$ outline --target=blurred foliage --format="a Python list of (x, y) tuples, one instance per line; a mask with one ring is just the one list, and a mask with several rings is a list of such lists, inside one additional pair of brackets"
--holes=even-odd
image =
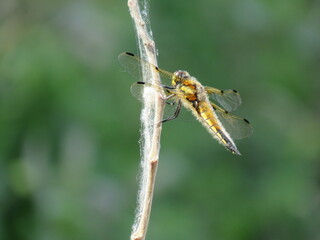
[[(227, 240), (270, 239), (275, 240), (292, 239), (320, 239), (320, 112), (318, 96), (320, 88), (320, 2), (311, 0), (257, 1), (253, 0), (229, 1), (220, 0), (178, 1), (151, 1), (151, 21), (159, 55), (159, 66), (170, 71), (186, 69), (204, 84), (223, 89), (238, 89), (242, 96), (244, 105), (236, 113), (249, 119), (254, 127), (253, 137), (237, 142), (242, 157), (233, 155), (212, 139), (197, 121), (172, 121), (164, 125), (161, 146), (161, 153), (151, 220), (147, 239), (212, 239)], [(20, 240), (107, 239), (129, 239), (134, 214), (139, 166), (139, 116), (140, 104), (130, 95), (129, 88), (134, 79), (122, 71), (116, 56), (123, 51), (137, 52), (134, 31), (125, 1), (95, 1), (1, 0), (0, 6), (0, 239)]]

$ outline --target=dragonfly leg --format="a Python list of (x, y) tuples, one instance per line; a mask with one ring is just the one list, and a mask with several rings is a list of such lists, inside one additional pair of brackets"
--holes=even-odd
[(181, 108), (181, 101), (178, 101), (178, 104), (176, 109), (173, 115), (170, 117), (161, 121), (163, 123), (174, 119), (177, 118), (180, 112)]
[(175, 87), (164, 85), (161, 86), (166, 89), (172, 89), (170, 90), (177, 89)]
[(172, 93), (172, 94), (169, 95), (164, 98), (164, 100), (167, 100), (171, 98), (177, 94)]

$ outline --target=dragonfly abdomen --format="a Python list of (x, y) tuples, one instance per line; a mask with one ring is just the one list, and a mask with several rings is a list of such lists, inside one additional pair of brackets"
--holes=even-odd
[(197, 111), (199, 115), (199, 119), (203, 124), (209, 131), (213, 136), (215, 138), (223, 145), (229, 150), (233, 153), (240, 155), (240, 153), (237, 149), (236, 146), (230, 137), (226, 132), (222, 126), (219, 120), (210, 105), (204, 101), (200, 103), (197, 109)]

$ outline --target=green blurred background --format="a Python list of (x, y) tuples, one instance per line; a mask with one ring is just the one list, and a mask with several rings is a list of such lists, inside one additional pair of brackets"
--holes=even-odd
[[(163, 125), (160, 160), (150, 225), (147, 239), (248, 240), (320, 239), (320, 109), (319, 105), (320, 79), (320, 2), (309, 0), (257, 1), (253, 0), (228, 1), (222, 0), (177, 1), (165, 0), (152, 0), (150, 11), (153, 32), (159, 54), (159, 67), (173, 71), (179, 69), (187, 70), (204, 84), (223, 89), (236, 89), (242, 94), (243, 104), (236, 113), (251, 120), (254, 128), (253, 137), (236, 142), (243, 156), (233, 155), (216, 142), (198, 122), (176, 120)], [(141, 105), (131, 95), (129, 89), (134, 79), (124, 72), (117, 61), (118, 54), (123, 51), (137, 52), (135, 34), (125, 1), (113, 0), (72, 1), (26, 0), (1, 0), (0, 7), (0, 239), (20, 240), (109, 239), (116, 240), (129, 239), (135, 209), (139, 167), (139, 117)]]

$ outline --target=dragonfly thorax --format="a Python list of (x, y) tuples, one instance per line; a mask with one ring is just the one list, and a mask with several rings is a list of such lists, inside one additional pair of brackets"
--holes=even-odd
[(174, 73), (172, 76), (172, 86), (174, 86), (174, 87), (182, 83), (183, 85), (183, 81), (188, 80), (191, 78), (190, 74), (186, 71), (179, 70), (175, 72)]

